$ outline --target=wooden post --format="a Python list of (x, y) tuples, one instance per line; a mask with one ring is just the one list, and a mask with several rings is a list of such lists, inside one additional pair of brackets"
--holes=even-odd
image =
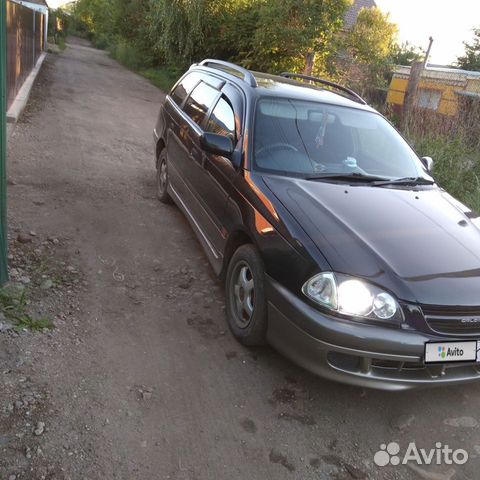
[(306, 75), (311, 76), (313, 72), (313, 69), (316, 55), (315, 52), (309, 52), (306, 56), (306, 63), (305, 68), (303, 74)]
[(6, 70), (6, 60), (7, 50), (6, 42), (7, 38), (6, 31), (6, 0), (0, 0), (0, 285), (4, 284), (8, 279), (7, 258), (7, 238), (6, 189), (7, 185), (6, 174), (6, 105), (7, 101), (6, 94), (6, 79), (7, 75)]
[(433, 43), (434, 39), (430, 35), (429, 40), (429, 45), (426, 52), (423, 64), (424, 68), (426, 68), (429, 58)]
[(409, 127), (408, 126), (412, 112), (415, 107), (418, 89), (422, 72), (424, 67), (423, 62), (414, 62), (411, 67), (407, 91), (404, 100), (403, 104), (402, 125), (402, 131)]

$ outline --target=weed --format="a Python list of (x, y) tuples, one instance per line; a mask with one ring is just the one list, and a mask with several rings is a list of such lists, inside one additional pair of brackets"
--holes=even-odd
[[(480, 153), (478, 147), (478, 136), (474, 134), (480, 122), (480, 110), (474, 110), (460, 113), (458, 118), (439, 114), (430, 110), (416, 108), (413, 112), (408, 124), (404, 126), (403, 133), (420, 156), (431, 156), (434, 161), (434, 167), (433, 174), (440, 185), (453, 196), (476, 212), (480, 214)], [(388, 116), (393, 119), (392, 115)]]
[(0, 288), (0, 312), (2, 312), (7, 320), (12, 323), (17, 331), (29, 330), (33, 332), (43, 331), (45, 329), (52, 329), (54, 326), (52, 321), (48, 318), (33, 319), (28, 312), (28, 307), (29, 303), (27, 297), (26, 290), (17, 288), (13, 285), (8, 285)]
[(66, 43), (65, 38), (64, 36), (59, 36), (58, 41), (57, 39), (57, 44), (60, 50), (60, 51), (64, 51), (66, 47)]
[(35, 320), (28, 315), (24, 315), (17, 318), (17, 322), (15, 326), (15, 330), (19, 332), (25, 330), (29, 330), (33, 332), (43, 332), (46, 328), (50, 330), (54, 328), (53, 322), (48, 318), (43, 318)]
[(429, 135), (414, 140), (414, 145), (419, 154), (431, 156), (435, 160), (434, 169), (434, 174), (440, 185), (444, 188), (452, 195), (456, 197), (464, 203), (474, 203), (468, 206), (472, 208), (476, 208), (480, 207), (480, 155), (466, 147), (464, 143), (459, 139), (449, 139), (443, 136), (437, 135)]

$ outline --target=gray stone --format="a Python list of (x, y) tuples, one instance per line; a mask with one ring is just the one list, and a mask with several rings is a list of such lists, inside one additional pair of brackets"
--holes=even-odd
[(34, 430), (34, 434), (37, 436), (39, 436), (43, 434), (45, 430), (45, 423), (43, 422), (38, 422), (35, 429)]
[(22, 233), (22, 232), (18, 234), (17, 239), (18, 242), (23, 244), (30, 243), (33, 241), (32, 236), (27, 233)]
[(43, 290), (47, 290), (53, 287), (54, 284), (52, 280), (50, 279), (46, 279), (41, 283), (40, 288)]
[(412, 414), (405, 414), (395, 418), (392, 422), (392, 427), (398, 430), (403, 431), (407, 429), (412, 423), (415, 419), (415, 416)]
[(445, 419), (443, 423), (446, 425), (453, 427), (474, 428), (478, 426), (478, 423), (476, 419), (472, 417), (459, 417), (457, 418), (451, 418)]

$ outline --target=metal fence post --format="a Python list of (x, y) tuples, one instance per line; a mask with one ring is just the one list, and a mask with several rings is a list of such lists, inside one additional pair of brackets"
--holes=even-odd
[(7, 39), (6, 30), (6, 0), (0, 0), (0, 286), (8, 280), (7, 259), (7, 238), (6, 189), (7, 185), (6, 174), (6, 80), (7, 75), (6, 70), (6, 43)]

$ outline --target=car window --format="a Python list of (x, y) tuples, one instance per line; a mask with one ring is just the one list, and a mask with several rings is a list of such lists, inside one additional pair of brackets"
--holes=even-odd
[(170, 95), (177, 105), (182, 106), (183, 102), (200, 80), (200, 74), (193, 72), (186, 75), (183, 79), (172, 91)]
[(215, 133), (227, 136), (231, 135), (234, 140), (235, 136), (235, 120), (234, 113), (232, 108), (225, 98), (220, 98), (211, 115), (206, 130)]
[(395, 129), (382, 117), (376, 113), (352, 108), (290, 99), (271, 98), (262, 100), (257, 104), (254, 133), (254, 163), (258, 169), (286, 174), (303, 175), (360, 173), (388, 178), (414, 177), (423, 176), (424, 168), (416, 154)]
[(185, 113), (197, 124), (201, 125), (211, 107), (219, 94), (219, 91), (203, 82), (200, 82), (187, 99), (184, 108)]

